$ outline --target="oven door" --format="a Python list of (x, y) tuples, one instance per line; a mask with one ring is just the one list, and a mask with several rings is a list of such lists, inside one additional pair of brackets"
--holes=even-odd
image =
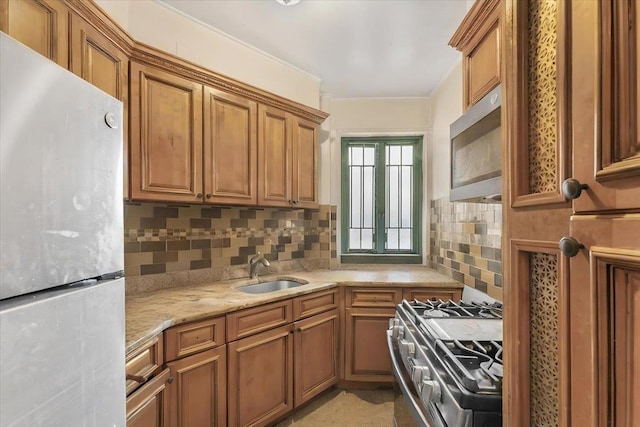
[(436, 408), (431, 407), (427, 411), (423, 405), (420, 397), (417, 393), (409, 375), (402, 361), (398, 348), (394, 344), (391, 331), (387, 331), (387, 342), (391, 359), (393, 374), (396, 379), (398, 392), (394, 404), (394, 426), (399, 427), (447, 427), (444, 421), (438, 412)]

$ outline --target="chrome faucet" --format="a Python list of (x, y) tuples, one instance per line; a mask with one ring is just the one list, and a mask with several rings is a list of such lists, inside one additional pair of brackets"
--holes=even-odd
[(253, 280), (258, 277), (257, 268), (258, 264), (261, 264), (266, 267), (271, 266), (268, 260), (264, 258), (264, 256), (261, 252), (257, 252), (257, 254), (252, 257), (249, 261), (249, 268), (250, 276)]

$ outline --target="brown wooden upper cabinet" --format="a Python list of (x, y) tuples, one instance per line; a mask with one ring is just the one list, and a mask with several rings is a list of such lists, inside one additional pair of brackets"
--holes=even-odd
[(69, 58), (69, 41), (68, 37), (69, 15), (69, 10), (63, 2), (58, 0), (2, 0), (0, 4), (0, 30), (67, 69)]
[(257, 103), (242, 97), (205, 87), (204, 112), (204, 176), (205, 201), (213, 203), (257, 204), (256, 182), (257, 174)]
[(451, 46), (462, 52), (463, 56), (463, 106), (465, 110), (476, 103), (485, 95), (500, 83), (500, 56), (501, 46), (500, 39), (499, 10), (500, 0), (477, 0), (467, 14), (457, 30), (449, 42)]
[(203, 201), (202, 156), (202, 85), (150, 66), (145, 65), (132, 61), (130, 70), (131, 106), (131, 166), (131, 198), (139, 200), (193, 202)]
[(206, 86), (147, 65), (131, 62), (131, 199), (178, 202), (317, 208), (318, 125), (273, 107), (258, 105), (255, 101)]
[[(621, 210), (631, 210), (640, 208), (640, 88), (640, 28), (638, 24), (640, 16), (640, 4), (636, 1), (610, 1), (596, 2), (579, 2), (572, 6), (571, 24), (572, 56), (572, 80), (580, 83), (573, 85), (571, 102), (572, 110), (573, 179), (578, 180), (572, 185), (588, 185), (587, 189), (581, 192), (573, 202), (574, 212), (591, 212)], [(600, 33), (594, 38), (594, 28)]]
[(80, 16), (75, 14), (71, 14), (70, 25), (70, 45), (69, 68), (72, 72), (115, 98), (123, 102), (123, 144), (124, 198), (129, 199), (128, 146), (128, 134), (129, 121), (128, 110), (129, 106), (128, 97), (128, 77), (129, 59), (126, 53), (117, 46), (102, 33)]
[(268, 106), (260, 105), (258, 127), (259, 131), (258, 144), (258, 172), (259, 180), (258, 201), (259, 205), (310, 208), (318, 208), (317, 188), (318, 138), (319, 125), (295, 116), (277, 108)]

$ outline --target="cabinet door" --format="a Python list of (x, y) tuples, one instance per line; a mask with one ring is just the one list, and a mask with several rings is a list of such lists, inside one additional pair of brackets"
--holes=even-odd
[(294, 365), (294, 395), (295, 407), (299, 406), (337, 382), (338, 376), (338, 356), (339, 312), (338, 308), (294, 323), (294, 352), (295, 356)]
[(68, 68), (68, 27), (69, 11), (62, 1), (58, 0), (2, 0), (0, 4), (0, 30), (63, 67)]
[(624, 217), (574, 216), (571, 222), (571, 235), (586, 246), (570, 261), (570, 301), (571, 359), (571, 425), (583, 427), (612, 426), (635, 426), (640, 418), (640, 310), (640, 216), (635, 214)]
[(145, 384), (138, 390), (127, 398), (126, 405), (126, 423), (127, 427), (163, 427), (168, 415), (169, 397), (167, 389), (170, 374), (169, 369), (165, 369), (163, 372)]
[(386, 331), (389, 326), (389, 319), (394, 317), (395, 309), (346, 308), (345, 313), (346, 330), (345, 335), (345, 380), (350, 381), (381, 382), (393, 382), (391, 367), (391, 362), (386, 340)]
[(205, 87), (204, 118), (204, 177), (205, 201), (212, 203), (226, 203), (252, 205), (257, 204), (257, 192), (256, 188), (257, 174), (257, 106), (256, 102), (207, 87)]
[(130, 73), (131, 105), (131, 151), (130, 166), (131, 198), (141, 200), (197, 202), (202, 201), (202, 85), (143, 64), (131, 62)]
[(292, 195), (290, 186), (291, 178), (291, 120), (288, 113), (273, 107), (259, 105), (258, 132), (258, 204), (264, 206), (292, 206)]
[(468, 108), (476, 103), (500, 82), (500, 53), (498, 17), (496, 13), (493, 26), (473, 50), (464, 59), (466, 78), (465, 97), (466, 104), (465, 107)]
[(129, 105), (128, 98), (128, 56), (106, 37), (78, 15), (72, 14), (71, 19), (71, 53), (69, 61), (71, 71), (115, 98), (123, 102), (123, 159), (124, 181), (124, 198), (129, 199), (128, 164), (129, 151), (128, 144)]
[(170, 399), (170, 408), (169, 427), (212, 426), (222, 427), (226, 425), (226, 346), (221, 346), (167, 364), (173, 380), (169, 387)]
[(640, 209), (640, 135), (639, 130), (640, 50), (640, 26), (637, 19), (640, 15), (640, 1), (605, 0), (601, 2), (571, 2), (572, 80), (579, 83), (572, 86), (573, 178), (589, 186), (573, 203), (574, 211), (583, 212), (619, 209)]
[(312, 122), (297, 117), (293, 117), (292, 122), (293, 129), (292, 160), (292, 199), (294, 206), (302, 208), (318, 208), (318, 185), (317, 181), (319, 146), (318, 148), (318, 138), (319, 126)]
[(229, 343), (229, 369), (228, 373), (229, 387), (228, 403), (230, 427), (244, 426), (265, 425), (286, 414), (293, 409), (293, 348), (292, 325), (290, 324), (266, 332)]

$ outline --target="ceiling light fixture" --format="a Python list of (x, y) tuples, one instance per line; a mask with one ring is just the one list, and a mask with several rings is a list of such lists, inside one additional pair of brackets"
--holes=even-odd
[(275, 0), (279, 3), (286, 6), (292, 6), (298, 3), (299, 3), (300, 0)]

